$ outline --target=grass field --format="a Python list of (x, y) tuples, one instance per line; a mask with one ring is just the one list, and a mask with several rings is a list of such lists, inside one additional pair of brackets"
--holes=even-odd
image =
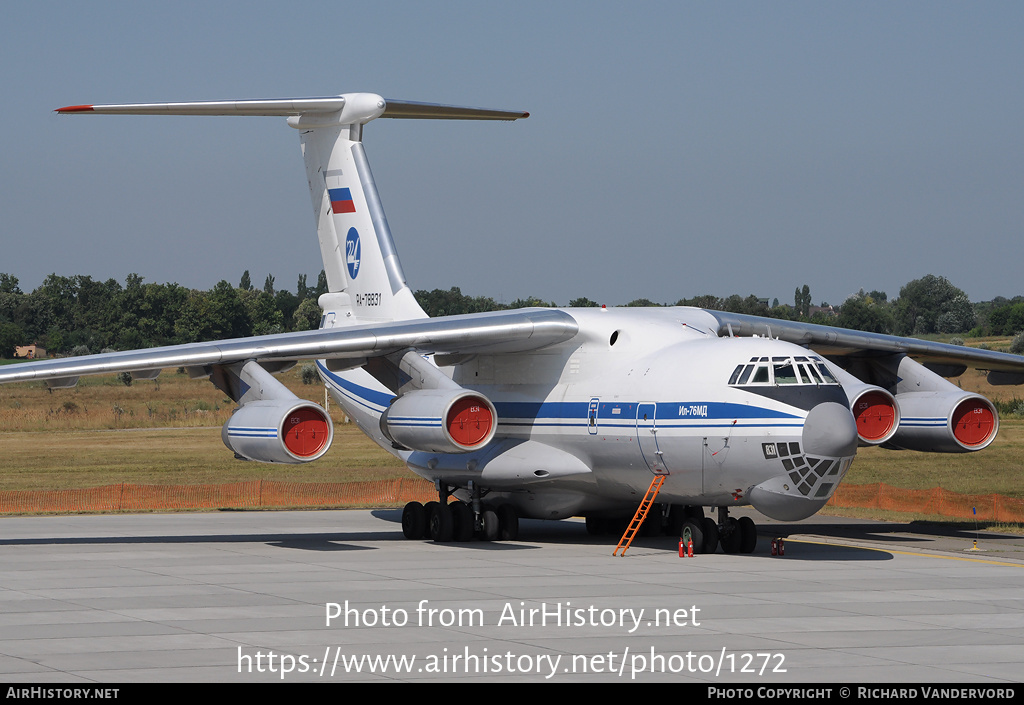
[[(112, 376), (84, 377), (76, 388), (49, 391), (42, 382), (0, 386), (0, 490), (77, 489), (123, 482), (142, 484), (203, 484), (263, 479), (317, 482), (337, 482), (397, 477), (414, 477), (399, 461), (367, 439), (353, 424), (346, 424), (339, 406), (331, 404), (330, 411), (335, 423), (335, 440), (327, 456), (316, 462), (297, 466), (238, 461), (221, 441), (221, 428), (236, 406), (207, 380), (193, 380), (173, 370), (165, 370), (156, 381), (135, 381), (128, 387)], [(278, 377), (298, 396), (324, 404), (324, 386), (302, 384), (298, 367)]]
[[(192, 380), (171, 368), (154, 381), (137, 381), (127, 387), (112, 376), (83, 378), (77, 388), (49, 391), (42, 382), (0, 386), (0, 490), (63, 489), (92, 487), (122, 482), (145, 484), (201, 484), (261, 479), (318, 482), (336, 482), (412, 476), (394, 457), (377, 447), (345, 420), (336, 404), (329, 407), (335, 422), (335, 443), (324, 459), (305, 465), (273, 465), (236, 460), (220, 439), (220, 430), (235, 405), (206, 380)], [(900, 487), (923, 489), (939, 486), (955, 492), (974, 494), (998, 493), (1014, 497), (1024, 497), (1020, 479), (1024, 472), (1024, 419), (1003, 417), (998, 439), (985, 451), (968, 454), (930, 454), (862, 448), (845, 482), (856, 484), (881, 482)], [(991, 387), (980, 372), (969, 371), (956, 381), (965, 389), (1007, 402), (1022, 395), (1019, 387)], [(297, 396), (324, 403), (322, 385), (302, 385), (298, 366), (279, 377)]]

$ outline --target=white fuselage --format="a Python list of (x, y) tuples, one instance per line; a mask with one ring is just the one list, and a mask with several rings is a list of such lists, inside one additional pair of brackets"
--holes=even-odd
[(541, 350), (515, 354), (477, 355), (459, 358), (451, 367), (455, 383), (489, 397), (498, 412), (498, 431), (488, 447), (469, 453), (451, 454), (394, 449), (380, 429), (380, 417), (395, 395), (362, 370), (329, 373), (322, 362), (319, 368), (333, 396), (364, 432), (426, 479), (466, 487), (471, 481), (515, 504), (523, 516), (554, 519), (581, 513), (633, 511), (656, 474), (667, 475), (658, 501), (701, 506), (748, 505), (750, 489), (782, 475), (785, 493), (810, 514), (824, 504), (847, 469), (853, 454), (812, 459), (835, 464), (823, 477), (804, 472), (788, 481), (792, 468), (783, 465), (782, 456), (802, 456), (804, 424), (810, 407), (842, 397), (839, 385), (744, 387), (728, 384), (734, 369), (753, 359), (788, 359), (808, 354), (805, 348), (767, 338), (719, 338), (713, 334), (714, 320), (699, 308), (644, 309), (570, 309), (580, 329), (573, 339)]

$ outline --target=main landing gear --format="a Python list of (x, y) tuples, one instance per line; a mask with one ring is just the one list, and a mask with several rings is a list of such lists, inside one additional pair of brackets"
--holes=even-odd
[(492, 505), (481, 501), (482, 492), (471, 484), (469, 488), (473, 499), (469, 502), (458, 501), (448, 502), (452, 491), (438, 483), (440, 501), (432, 501), (424, 505), (418, 502), (410, 502), (403, 508), (402, 521), (403, 536), (410, 539), (428, 538), (436, 542), (465, 542), (477, 538), (488, 541), (494, 540), (511, 541), (517, 540), (519, 531), (519, 517), (514, 507), (509, 504)]

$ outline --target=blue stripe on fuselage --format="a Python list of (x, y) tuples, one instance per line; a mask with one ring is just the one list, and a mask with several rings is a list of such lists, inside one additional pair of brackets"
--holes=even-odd
[[(316, 363), (322, 375), (326, 376), (333, 384), (354, 401), (363, 405), (378, 413), (390, 406), (391, 402), (395, 395), (371, 389), (354, 383), (328, 370), (318, 359)], [(374, 408), (370, 405), (375, 405), (383, 408)]]
[[(691, 425), (715, 427), (737, 425), (788, 425), (799, 422), (802, 417), (794, 414), (753, 405), (724, 402), (658, 402), (656, 406), (656, 425), (663, 425), (674, 421), (705, 422)], [(512, 425), (587, 425), (590, 400), (573, 402), (550, 402), (536, 401), (494, 402), (500, 423)], [(378, 413), (390, 406), (394, 394), (374, 390), (350, 381), (329, 370), (318, 360), (317, 367), (346, 397)], [(601, 402), (598, 409), (598, 423), (607, 425), (618, 422), (633, 427), (636, 422), (637, 402)], [(777, 424), (750, 424), (754, 420), (773, 419)], [(735, 423), (745, 419), (748, 423)]]

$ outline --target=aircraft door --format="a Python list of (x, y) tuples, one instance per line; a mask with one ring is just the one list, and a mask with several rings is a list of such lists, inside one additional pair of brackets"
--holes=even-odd
[(599, 398), (591, 398), (588, 408), (588, 431), (590, 435), (596, 435), (598, 432), (598, 422)]
[(655, 415), (657, 406), (653, 403), (639, 403), (637, 410), (636, 424), (638, 443), (643, 457), (650, 470), (655, 474), (669, 474), (664, 462), (663, 454), (659, 447)]

